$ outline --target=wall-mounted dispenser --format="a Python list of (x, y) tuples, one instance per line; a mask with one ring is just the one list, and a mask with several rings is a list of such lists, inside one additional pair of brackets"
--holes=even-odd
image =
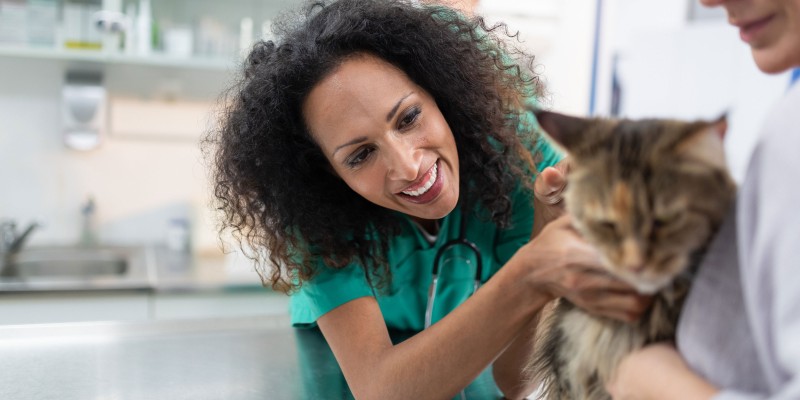
[(106, 91), (102, 84), (102, 73), (83, 71), (81, 72), (67, 72), (62, 93), (62, 128), (64, 140), (67, 147), (78, 150), (90, 150), (99, 146), (106, 130), (107, 122), (106, 116), (107, 100)]

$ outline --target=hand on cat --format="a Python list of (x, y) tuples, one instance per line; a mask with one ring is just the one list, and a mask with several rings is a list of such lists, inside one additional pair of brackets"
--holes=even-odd
[(531, 281), (536, 290), (541, 290), (555, 298), (563, 297), (579, 307), (594, 315), (629, 322), (637, 320), (649, 306), (652, 299), (648, 296), (641, 295), (626, 283), (608, 274), (602, 265), (598, 253), (594, 247), (587, 243), (571, 225), (571, 217), (565, 214), (543, 228), (542, 232), (523, 248), (524, 255), (532, 257), (527, 264), (533, 269), (530, 275)]
[(606, 389), (614, 400), (677, 399), (709, 399), (718, 391), (714, 387), (695, 374), (690, 369), (673, 345), (666, 343), (659, 343), (645, 347), (626, 356), (621, 361), (611, 382), (606, 385)]
[(548, 167), (541, 171), (537, 177), (534, 184), (534, 220), (532, 237), (536, 237), (541, 231), (543, 227), (560, 216), (565, 212), (563, 198), (563, 192), (566, 187), (566, 175), (569, 170), (569, 162), (568, 158), (564, 158), (553, 167)]

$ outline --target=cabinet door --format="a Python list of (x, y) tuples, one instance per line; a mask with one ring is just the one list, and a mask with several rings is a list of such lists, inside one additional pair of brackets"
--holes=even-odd
[(148, 296), (147, 292), (113, 292), (91, 293), (82, 292), (78, 293), (38, 293), (8, 294), (0, 296), (0, 324), (6, 325), (13, 324), (27, 324), (96, 321), (128, 321), (145, 320), (149, 318)]

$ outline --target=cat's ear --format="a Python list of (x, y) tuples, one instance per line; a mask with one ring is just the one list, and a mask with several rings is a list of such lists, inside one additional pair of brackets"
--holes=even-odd
[(723, 139), (727, 131), (727, 116), (723, 115), (714, 121), (702, 126), (696, 131), (683, 138), (678, 144), (676, 148), (679, 154), (702, 161), (722, 169), (728, 168), (725, 160), (725, 156)]
[(710, 128), (715, 130), (721, 140), (723, 140), (727, 132), (728, 126), (727, 117), (727, 113), (724, 113), (712, 123)]
[(549, 137), (569, 152), (574, 152), (577, 146), (586, 140), (583, 134), (590, 126), (590, 121), (584, 118), (569, 116), (553, 112), (541, 110), (535, 110), (535, 115), (539, 124)]

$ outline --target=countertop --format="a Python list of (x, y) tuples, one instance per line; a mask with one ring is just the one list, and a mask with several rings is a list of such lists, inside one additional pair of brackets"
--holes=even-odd
[[(287, 316), (166, 321), (78, 323), (35, 325), (0, 326), (0, 398), (12, 400), (129, 399), (155, 400), (206, 399), (274, 399), (283, 400), (306, 399), (352, 399), (351, 394), (333, 355), (319, 330), (292, 329)], [(500, 395), (487, 369), (466, 390), (467, 399), (500, 399)], [(392, 333), (396, 343), (406, 337), (401, 333)]]
[(177, 254), (160, 247), (150, 247), (142, 246), (134, 250), (135, 262), (129, 264), (129, 271), (123, 276), (103, 276), (90, 278), (28, 279), (0, 279), (0, 295), (12, 295), (16, 293), (55, 292), (118, 291), (124, 290), (162, 292), (198, 292), (261, 289), (262, 284), (250, 261), (240, 257), (233, 257), (220, 254), (212, 255), (191, 255)]

